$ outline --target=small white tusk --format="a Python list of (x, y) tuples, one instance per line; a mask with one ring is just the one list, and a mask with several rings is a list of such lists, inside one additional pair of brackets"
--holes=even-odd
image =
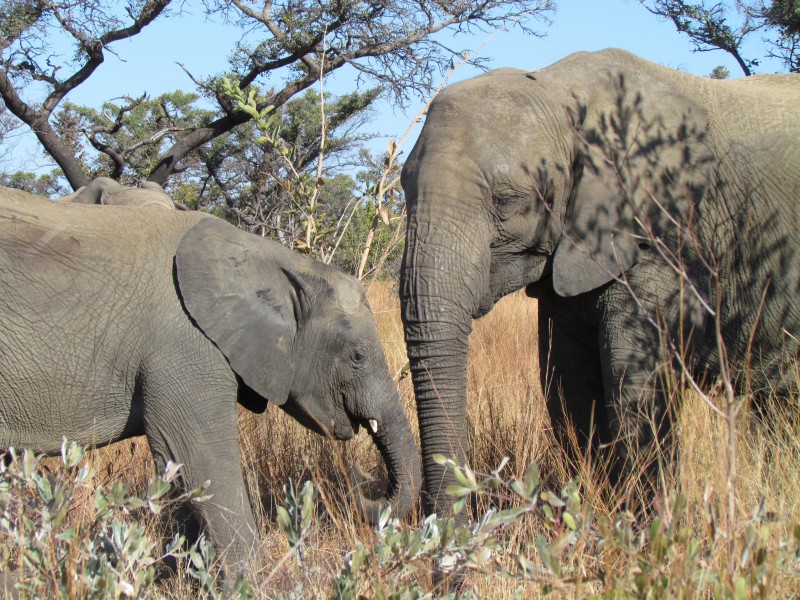
[(369, 419), (368, 423), (370, 428), (374, 434), (378, 434), (378, 423), (376, 419)]

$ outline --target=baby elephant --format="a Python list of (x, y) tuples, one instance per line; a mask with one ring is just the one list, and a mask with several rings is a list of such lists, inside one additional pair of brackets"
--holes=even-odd
[[(242, 231), (213, 216), (193, 211), (155, 211), (126, 206), (94, 207), (59, 203), (16, 190), (0, 189), (0, 446), (58, 452), (64, 437), (86, 445), (100, 445), (145, 434), (160, 471), (169, 460), (183, 464), (182, 485), (188, 490), (209, 481), (210, 500), (189, 507), (226, 561), (228, 571), (243, 569), (257, 547), (256, 527), (243, 480), (237, 436), (236, 402), (257, 413), (273, 402), (310, 429), (339, 440), (350, 439), (360, 426), (367, 426), (388, 468), (390, 503), (396, 516), (406, 514), (417, 498), (421, 477), (416, 444), (383, 356), (377, 330), (362, 287), (353, 277), (290, 251), (279, 244)], [(373, 520), (380, 506), (359, 497), (364, 510)]]

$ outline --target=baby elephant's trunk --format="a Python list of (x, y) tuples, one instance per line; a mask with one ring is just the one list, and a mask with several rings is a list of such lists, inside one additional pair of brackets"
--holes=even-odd
[(410, 512), (418, 498), (421, 482), (421, 471), (417, 447), (407, 419), (398, 398), (384, 414), (382, 419), (371, 420), (368, 429), (371, 436), (379, 450), (387, 467), (389, 486), (387, 499), (377, 501), (366, 498), (359, 492), (356, 496), (358, 506), (365, 519), (371, 524), (377, 524), (381, 513), (388, 503), (392, 508), (391, 515), (400, 519)]

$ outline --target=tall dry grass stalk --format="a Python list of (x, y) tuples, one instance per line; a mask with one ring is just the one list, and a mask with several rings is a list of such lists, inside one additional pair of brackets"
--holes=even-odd
[[(273, 598), (281, 592), (290, 595), (301, 586), (307, 597), (330, 597), (333, 582), (347, 555), (360, 542), (370, 545), (375, 532), (355, 518), (347, 493), (347, 467), (357, 461), (379, 479), (385, 477), (381, 459), (364, 431), (347, 443), (329, 441), (305, 430), (278, 409), (271, 406), (262, 416), (240, 411), (242, 459), (263, 539), (262, 569), (255, 575), (257, 597)], [(581, 492), (596, 514), (608, 516), (614, 510), (599, 478), (587, 465), (567, 465), (565, 454), (553, 440), (538, 373), (536, 302), (519, 292), (502, 300), (489, 315), (476, 322), (471, 340), (468, 382), (469, 458), (471, 467), (477, 472), (493, 471), (504, 457), (511, 458), (504, 473), (520, 477), (532, 460), (539, 466), (545, 488), (558, 492), (569, 477), (581, 476)], [(756, 513), (771, 523), (760, 531), (768, 548), (792, 537), (793, 524), (800, 523), (800, 407), (796, 403), (766, 409), (763, 423), (744, 413), (737, 428), (738, 480), (737, 515), (732, 515), (734, 531), (746, 530)], [(725, 540), (726, 480), (726, 424), (704, 401), (687, 392), (678, 421), (681, 461), (677, 485), (692, 509), (683, 518), (708, 551), (704, 560), (714, 561), (723, 572), (730, 561), (740, 561), (747, 550), (741, 541)], [(412, 423), (416, 424), (412, 384), (402, 371), (406, 361), (396, 284), (377, 281), (369, 286), (368, 294), (382, 339), (390, 371), (396, 375), (403, 405)], [(297, 487), (310, 477), (320, 489), (318, 523), (305, 541), (305, 559), (302, 567), (292, 556), (285, 536), (276, 523), (275, 506), (284, 497), (283, 488), (290, 482)], [(602, 585), (592, 579), (600, 568), (608, 573), (628, 573), (637, 567), (637, 557), (612, 549), (597, 554), (579, 544), (567, 551), (563, 561), (573, 574), (573, 582), (554, 592), (555, 597), (579, 597), (604, 591)], [(145, 440), (139, 439), (99, 450), (90, 456), (98, 471), (97, 484), (120, 478), (143, 487), (153, 472)], [(482, 599), (543, 596), (542, 584), (511, 581), (490, 573), (473, 576), (470, 583)], [(545, 530), (539, 516), (530, 515), (517, 521), (503, 536), (506, 553), (522, 553), (536, 560), (535, 541)], [(159, 592), (176, 599), (192, 591), (191, 583), (180, 577), (165, 583)], [(796, 593), (797, 578), (772, 582), (771, 590), (782, 598)], [(160, 535), (166, 527), (162, 519), (152, 524), (153, 535)], [(420, 585), (430, 590), (429, 572), (420, 572)], [(481, 501), (473, 508), (478, 514), (489, 509), (488, 501)], [(76, 506), (76, 519), (87, 508), (87, 498)], [(418, 511), (408, 521), (417, 525), (423, 517)], [(575, 585), (575, 574), (588, 578), (585, 584)], [(680, 569), (680, 555), (667, 569)]]

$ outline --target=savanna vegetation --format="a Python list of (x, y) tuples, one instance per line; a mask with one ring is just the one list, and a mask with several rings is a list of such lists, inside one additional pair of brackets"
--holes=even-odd
[[(482, 598), (590, 597), (713, 598), (792, 597), (800, 586), (800, 412), (797, 398), (757, 413), (741, 410), (733, 426), (691, 391), (678, 395), (681, 467), (646, 525), (620, 509), (627, 490), (608, 490), (602, 473), (573, 462), (554, 441), (539, 382), (535, 302), (518, 293), (507, 298), (474, 326), (469, 367), (469, 470), (461, 469), (453, 500), (468, 498), (473, 524), (465, 528), (424, 517), (421, 506), (411, 518), (373, 530), (352, 516), (345, 468), (355, 458), (380, 481), (380, 460), (364, 433), (344, 444), (311, 434), (275, 408), (260, 416), (240, 411), (242, 457), (262, 532), (262, 569), (243, 581), (219, 581), (208, 546), (192, 550), (170, 544), (173, 532), (164, 516), (177, 502), (154, 477), (145, 439), (113, 445), (88, 454), (66, 447), (65, 458), (11, 460), (0, 475), (0, 585), (7, 596), (78, 598), (101, 597), (434, 598), (433, 565), (467, 574), (465, 593)], [(185, 207), (211, 211), (245, 228), (342, 267), (368, 282), (370, 299), (406, 411), (416, 421), (395, 282), (376, 277), (397, 261), (403, 238), (403, 205), (398, 183), (400, 142), (379, 158), (362, 149), (371, 108), (381, 94), (430, 94), (437, 79), (463, 59), (463, 49), (446, 47), (429, 36), (449, 27), (497, 28), (523, 23), (532, 6), (525, 2), (349, 2), (275, 3), (273, 14), (237, 1), (208, 3), (210, 13), (264, 34), (257, 43), (236, 48), (227, 77), (192, 75), (195, 91), (110, 100), (99, 108), (70, 105), (68, 92), (85, 82), (116, 41), (133, 36), (155, 18), (180, 18), (180, 8), (169, 2), (131, 2), (121, 14), (102, 2), (32, 2), (10, 1), (0, 8), (1, 90), (5, 108), (0, 114), (0, 143), (21, 126), (32, 127), (58, 167), (55, 171), (1, 173), (1, 183), (51, 196), (61, 195), (101, 174), (129, 184), (156, 180)], [(642, 2), (708, 48), (731, 40), (739, 53), (742, 35), (719, 27), (731, 18), (718, 7), (672, 2)], [(778, 33), (768, 51), (785, 57), (787, 70), (797, 70), (797, 3), (775, 1), (744, 12), (753, 31)], [(335, 98), (318, 85), (326, 73), (348, 65), (375, 84), (372, 88)], [(67, 39), (66, 63), (55, 63), (50, 43), (54, 30)], [(41, 104), (25, 98), (35, 84), (46, 89)], [(165, 552), (176, 556), (173, 575), (161, 559)], [(757, 67), (757, 57), (741, 56), (745, 68)], [(731, 432), (734, 453), (724, 444)], [(534, 10), (553, 8), (545, 1)]]
[[(364, 432), (347, 443), (329, 441), (308, 432), (276, 408), (262, 415), (240, 413), (242, 456), (259, 513), (265, 559), (246, 590), (214, 580), (213, 559), (196, 551), (179, 560), (177, 575), (159, 582), (151, 560), (118, 559), (136, 547), (120, 533), (118, 545), (108, 544), (114, 573), (127, 585), (108, 588), (81, 583), (80, 575), (98, 569), (80, 543), (80, 535), (96, 540), (98, 554), (105, 538), (92, 528), (105, 504), (98, 500), (98, 486), (112, 487), (123, 480), (134, 494), (145, 494), (153, 473), (144, 438), (111, 446), (88, 455), (94, 474), (80, 482), (61, 519), (38, 533), (53, 554), (25, 554), (31, 540), (19, 547), (13, 524), (38, 511), (51, 520), (41, 486), (11, 487), (7, 470), (0, 481), (4, 507), (0, 522), (7, 586), (18, 574), (28, 585), (28, 597), (125, 597), (127, 589), (138, 597), (257, 597), (421, 598), (438, 595), (430, 576), (434, 562), (468, 573), (468, 594), (482, 598), (590, 597), (713, 598), (792, 597), (800, 583), (800, 508), (794, 500), (800, 492), (800, 406), (781, 404), (764, 421), (743, 412), (736, 426), (737, 477), (734, 490), (726, 489), (725, 423), (705, 402), (688, 392), (683, 398), (679, 429), (682, 463), (670, 493), (660, 498), (651, 524), (638, 524), (618, 506), (627, 490), (608, 490), (587, 464), (571, 464), (552, 436), (539, 383), (536, 350), (536, 302), (519, 293), (504, 299), (472, 332), (469, 374), (470, 464), (453, 499), (470, 494), (475, 525), (461, 533), (418, 512), (401, 525), (390, 522), (377, 532), (352, 517), (344, 465), (356, 458), (368, 473), (380, 468), (381, 461)], [(396, 290), (388, 283), (374, 283), (368, 291), (391, 370), (397, 377), (405, 408), (411, 417), (414, 411), (412, 387), (404, 373), (405, 355)], [(115, 514), (130, 528), (140, 523), (154, 559), (170, 535), (164, 519), (137, 504)], [(39, 507), (8, 502), (13, 495), (40, 496)], [(138, 585), (128, 566), (134, 564), (151, 576)], [(58, 473), (61, 459), (44, 459), (45, 474)], [(735, 494), (734, 513), (729, 512), (728, 492)], [(67, 539), (70, 551), (54, 552)], [(76, 480), (78, 468), (69, 471), (68, 480)]]

